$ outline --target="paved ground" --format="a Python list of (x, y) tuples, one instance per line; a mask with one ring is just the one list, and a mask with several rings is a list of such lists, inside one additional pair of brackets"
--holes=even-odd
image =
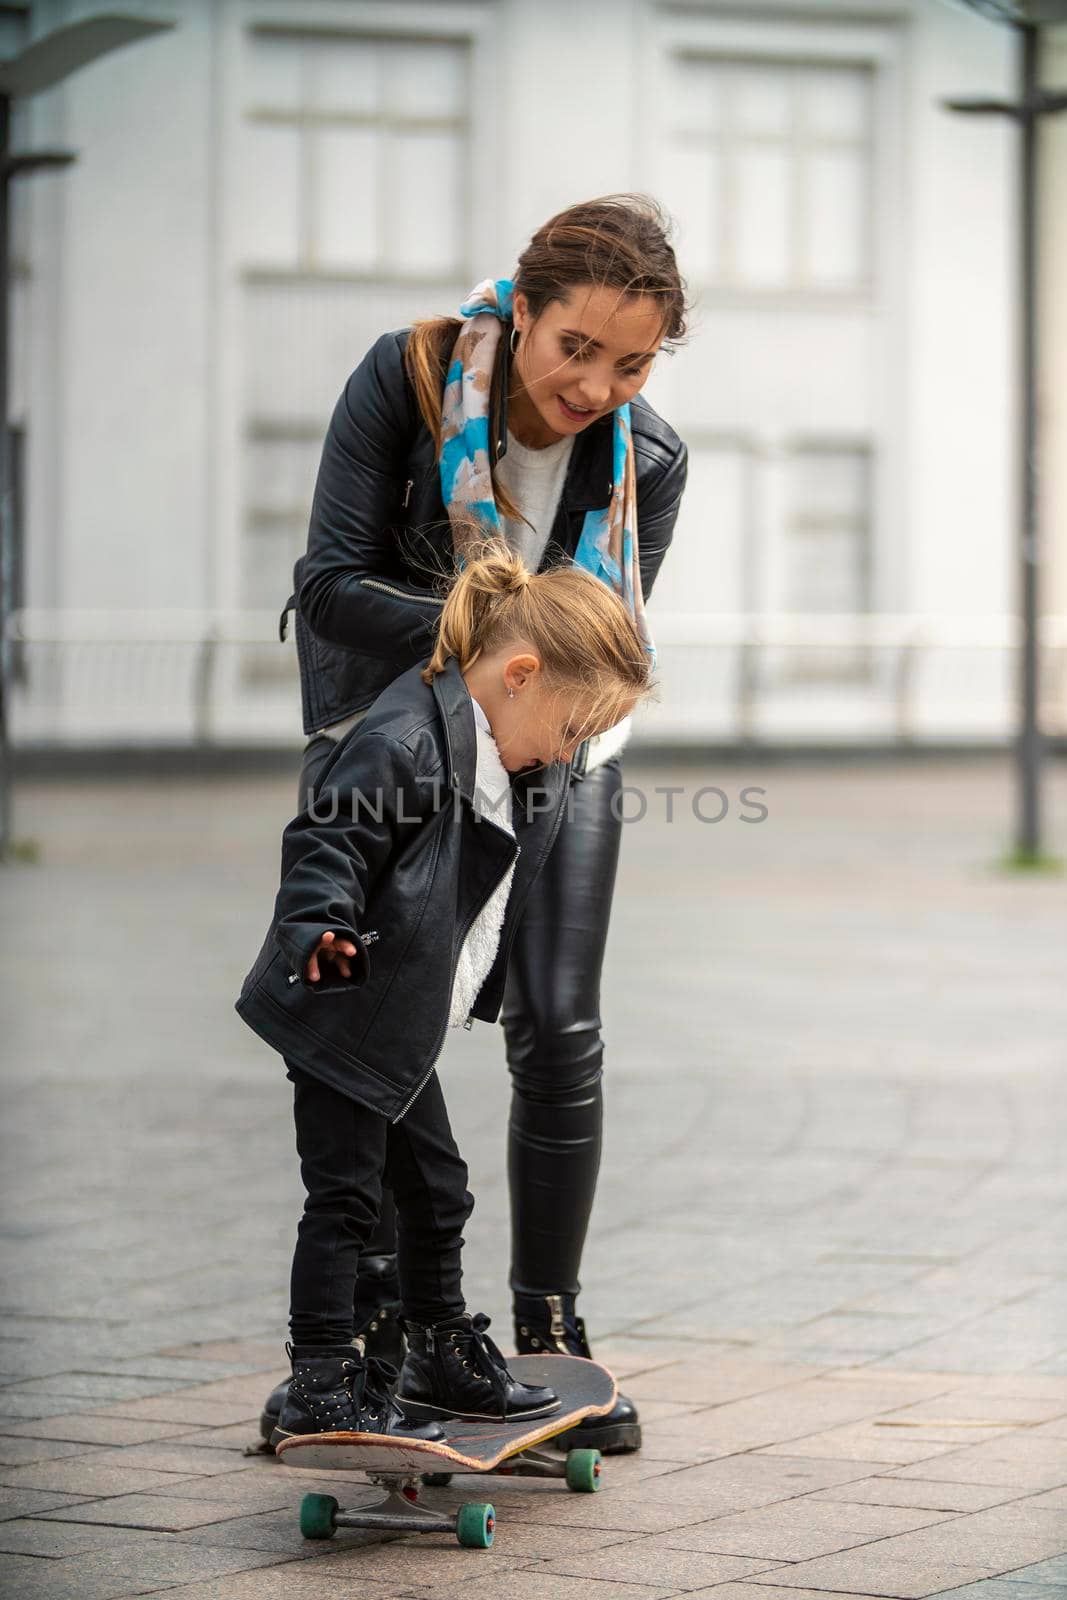
[[(752, 761), (709, 771), (628, 764), (628, 781), (646, 792), (648, 817), (627, 828), (604, 1006), (610, 1080), (608, 1145), (582, 1301), (598, 1347), (642, 1405), (647, 1443), (640, 1457), (611, 1461), (599, 1496), (566, 1496), (555, 1483), (491, 1484), (501, 1526), (493, 1552), (467, 1552), (436, 1538), (304, 1545), (294, 1523), (303, 1476), (243, 1454), (264, 1394), (281, 1368), (287, 1261), (299, 1200), (283, 1071), (230, 1010), (269, 913), (288, 782), (38, 785), (20, 793), (19, 831), (40, 841), (41, 863), (3, 871), (5, 1312), (0, 1337), (0, 1589), (11, 1596), (92, 1599), (159, 1593), (188, 1600), (409, 1596), (432, 1600), (646, 1600), (714, 1592), (719, 1600), (801, 1600), (818, 1595), (1043, 1600), (1067, 1594), (1067, 1254), (1064, 1240), (1067, 880), (1019, 881), (994, 870), (1012, 800), (1009, 767), (998, 762), (790, 767)], [(507, 1093), (498, 1030), (481, 1026), (451, 1043), (443, 1073), (480, 1204), (468, 1234), (468, 1296), (506, 1330), (502, 1139)], [(731, 810), (717, 825), (693, 816), (694, 791), (712, 783), (724, 788)], [(1067, 855), (1067, 768), (1050, 785), (1050, 832)], [(764, 787), (767, 821), (739, 821), (744, 785)], [(430, 1492), (444, 1506), (487, 1493), (482, 1480)], [(674, 822), (654, 788), (675, 784)]]

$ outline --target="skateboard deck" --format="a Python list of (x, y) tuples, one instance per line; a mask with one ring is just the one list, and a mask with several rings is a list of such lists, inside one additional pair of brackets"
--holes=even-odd
[(439, 1441), (412, 1440), (400, 1442), (378, 1434), (341, 1433), (295, 1436), (278, 1444), (275, 1455), (287, 1466), (325, 1471), (346, 1470), (397, 1475), (452, 1472), (493, 1472), (510, 1458), (564, 1433), (588, 1417), (607, 1414), (615, 1403), (617, 1392), (613, 1376), (597, 1363), (578, 1357), (556, 1355), (508, 1357), (508, 1369), (516, 1379), (527, 1384), (548, 1385), (560, 1396), (560, 1410), (535, 1419), (509, 1422), (441, 1420), (446, 1437)]

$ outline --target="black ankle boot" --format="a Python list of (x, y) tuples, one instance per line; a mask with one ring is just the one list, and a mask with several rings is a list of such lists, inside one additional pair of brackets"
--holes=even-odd
[(436, 1440), (444, 1437), (442, 1428), (434, 1422), (420, 1422), (408, 1417), (390, 1393), (397, 1376), (396, 1369), (376, 1359), (365, 1359), (354, 1346), (320, 1350), (309, 1347), (294, 1349), (290, 1344), (287, 1349), (292, 1361), (292, 1375), (281, 1411), (269, 1442), (275, 1447), (293, 1436), (347, 1432), (386, 1434), (404, 1439)]
[[(516, 1349), (519, 1354), (563, 1354), (593, 1359), (582, 1318), (576, 1314), (574, 1294), (553, 1294), (538, 1296), (516, 1292), (514, 1298)], [(597, 1448), (603, 1453), (621, 1453), (638, 1450), (641, 1444), (641, 1430), (637, 1411), (632, 1401), (620, 1394), (611, 1412), (601, 1417), (590, 1418), (553, 1441), (560, 1449)]]
[(560, 1402), (553, 1389), (526, 1385), (512, 1378), (501, 1352), (486, 1333), (490, 1319), (483, 1315), (465, 1315), (428, 1327), (405, 1320), (408, 1348), (395, 1395), (409, 1416), (422, 1419), (455, 1417), (464, 1420), (519, 1421), (547, 1416), (559, 1410)]
[(365, 1356), (382, 1359), (399, 1368), (402, 1364), (406, 1348), (404, 1336), (400, 1322), (400, 1302), (396, 1255), (361, 1256), (354, 1303), (355, 1335), (361, 1341)]
[[(400, 1304), (395, 1254), (361, 1257), (354, 1301), (356, 1349), (367, 1357), (382, 1360), (399, 1369), (404, 1359), (406, 1345), (400, 1321)], [(263, 1440), (269, 1442), (279, 1420), (290, 1381), (288, 1377), (275, 1387), (265, 1402), (260, 1421), (260, 1433)]]

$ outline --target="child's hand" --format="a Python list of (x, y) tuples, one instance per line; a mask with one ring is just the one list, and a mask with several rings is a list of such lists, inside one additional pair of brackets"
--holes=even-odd
[(344, 978), (350, 978), (352, 974), (349, 959), (357, 954), (356, 947), (348, 940), (339, 937), (332, 931), (326, 931), (322, 935), (316, 949), (308, 959), (305, 971), (307, 981), (317, 983), (321, 976), (319, 958), (335, 963)]

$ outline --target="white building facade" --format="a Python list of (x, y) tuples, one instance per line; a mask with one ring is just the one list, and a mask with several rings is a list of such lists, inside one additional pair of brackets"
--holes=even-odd
[[(301, 548), (324, 426), (347, 376), (380, 331), (455, 307), (479, 277), (506, 275), (534, 226), (568, 203), (610, 191), (646, 190), (670, 209), (695, 308), (687, 347), (659, 361), (646, 393), (690, 444), (690, 490), (649, 611), (660, 654), (660, 697), (639, 722), (646, 743), (961, 741), (1005, 739), (1014, 725), (1017, 513), (1017, 136), (1005, 119), (952, 116), (943, 99), (1016, 95), (1016, 47), (1008, 31), (947, 0), (807, 0), (807, 4), (564, 0), (177, 0), (126, 8), (177, 27), (89, 67), (21, 113), (22, 142), (77, 150), (67, 174), (25, 181), (16, 215), (15, 423), (22, 518), (15, 736), (30, 743), (289, 743), (300, 738), (294, 649), (277, 641), (277, 619)], [(1067, 482), (1050, 471), (1044, 502), (1047, 725), (1067, 732)], [(1066, 317), (1046, 274), (1044, 370), (1043, 449), (1053, 451), (1067, 393)], [(41, 2), (29, 9), (27, 39), (101, 7)], [(1067, 282), (1062, 214), (1044, 248)], [(1045, 140), (1063, 180), (1065, 132)], [(1056, 209), (1046, 161), (1046, 214)]]

